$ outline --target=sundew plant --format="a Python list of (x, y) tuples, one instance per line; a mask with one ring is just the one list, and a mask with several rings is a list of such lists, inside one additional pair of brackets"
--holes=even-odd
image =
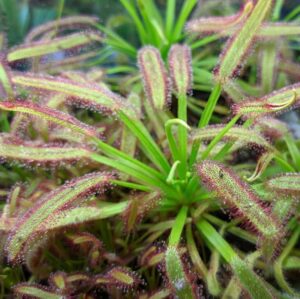
[[(300, 38), (300, 6), (295, 5), (287, 13), (283, 0), (244, 0), (238, 8), (228, 2), (225, 16), (213, 5), (198, 5), (196, 0), (175, 1), (167, 0), (163, 9), (153, 0), (119, 0), (124, 8), (124, 19), (113, 18), (117, 26), (105, 25), (93, 16), (62, 16), (64, 1), (60, 1), (59, 18), (33, 28), (18, 45), (9, 47), (4, 32), (0, 32), (0, 148), (1, 206), (0, 229), (1, 237), (0, 298), (135, 298), (144, 299), (181, 298), (263, 299), (280, 298), (299, 298), (300, 252), (299, 242), (300, 150), (290, 117), (297, 117), (300, 104)], [(14, 2), (0, 1), (0, 6), (9, 26), (13, 24)], [(121, 26), (132, 26), (136, 42), (127, 41)]]

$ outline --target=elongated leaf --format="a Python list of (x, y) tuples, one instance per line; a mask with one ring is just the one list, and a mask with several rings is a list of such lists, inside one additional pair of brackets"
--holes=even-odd
[(180, 299), (191, 298), (200, 298), (200, 289), (195, 289), (195, 285), (191, 279), (187, 274), (179, 253), (176, 247), (169, 246), (165, 253), (165, 260), (166, 274), (168, 278), (170, 286), (172, 292), (176, 297)]
[(298, 24), (279, 22), (281, 23), (265, 23), (260, 29), (258, 33), (259, 38), (260, 37), (271, 38), (277, 38), (283, 36), (291, 36), (295, 35), (296, 36), (300, 34), (300, 25)]
[(250, 0), (245, 3), (241, 8), (239, 12), (231, 16), (201, 18), (193, 20), (188, 22), (186, 26), (186, 30), (191, 33), (204, 34), (209, 34), (213, 32), (224, 32), (225, 35), (228, 31), (228, 30), (236, 28), (241, 22), (243, 22), (252, 10), (253, 8), (253, 2)]
[(138, 299), (160, 299), (169, 298), (171, 294), (170, 290), (166, 289), (161, 289), (163, 290), (156, 291), (149, 294), (144, 294), (140, 295)]
[(146, 213), (157, 206), (161, 197), (160, 193), (158, 192), (154, 192), (147, 194), (143, 193), (138, 195), (131, 198), (126, 209), (123, 214), (125, 230), (128, 232), (132, 231), (142, 220), (142, 219), (146, 214)]
[(115, 286), (121, 288), (125, 290), (127, 289), (131, 289), (137, 287), (141, 282), (141, 280), (139, 276), (134, 272), (130, 269), (121, 267), (114, 267), (105, 274), (104, 275), (100, 275), (95, 277), (94, 282), (96, 284), (101, 284), (109, 286)]
[(122, 202), (115, 204), (109, 205), (105, 207), (100, 208), (92, 207), (77, 207), (57, 212), (55, 214), (48, 222), (45, 222), (43, 226), (39, 228), (42, 233), (49, 230), (58, 229), (79, 224), (97, 220), (104, 219), (120, 214), (125, 211), (128, 204), (127, 202)]
[(143, 48), (139, 51), (138, 58), (139, 67), (141, 72), (147, 97), (151, 102), (154, 107), (158, 109), (163, 109), (167, 104), (170, 98), (170, 81), (167, 75), (167, 71), (166, 70), (159, 51), (155, 48), (151, 46), (148, 46)]
[(92, 173), (90, 174), (74, 180), (67, 183), (48, 194), (46, 194), (31, 208), (18, 220), (12, 232), (6, 245), (6, 250), (9, 261), (16, 263), (20, 261), (22, 254), (26, 249), (26, 245), (35, 237), (37, 232), (43, 229), (45, 223), (50, 222), (52, 218), (55, 222), (55, 214), (71, 207), (76, 202), (77, 204), (83, 201), (85, 197), (95, 191), (99, 192), (103, 192), (108, 185), (113, 175), (104, 173)]
[(50, 289), (43, 286), (36, 285), (27, 283), (23, 283), (16, 285), (13, 289), (13, 290), (16, 295), (25, 296), (29, 296), (29, 298), (33, 298), (46, 299), (44, 298), (51, 299), (62, 299), (65, 297), (64, 296), (57, 294)]
[(274, 297), (268, 289), (265, 284), (255, 272), (250, 269), (245, 261), (241, 259), (238, 255), (232, 248), (228, 242), (217, 232), (211, 224), (206, 221), (207, 220), (202, 219), (197, 223), (197, 227), (199, 230), (209, 242), (223, 257), (230, 265), (235, 275), (238, 279), (244, 289), (245, 289), (252, 299), (259, 299), (263, 298), (268, 299), (274, 299)]
[(284, 195), (299, 195), (300, 193), (300, 174), (298, 173), (287, 173), (285, 174), (279, 175), (273, 178), (269, 179), (266, 183), (266, 187), (274, 191), (279, 192)]
[(59, 92), (73, 98), (70, 100), (71, 104), (76, 104), (85, 108), (93, 109), (97, 111), (104, 112), (116, 112), (120, 110), (123, 110), (129, 113), (132, 111), (127, 111), (128, 105), (126, 105), (126, 100), (121, 98), (120, 96), (112, 92), (108, 89), (97, 85), (85, 83), (83, 84), (69, 80), (65, 79), (59, 78), (40, 76), (32, 74), (26, 74), (26, 76), (18, 75), (14, 75), (12, 78), (13, 83), (20, 86), (27, 87), (31, 87), (36, 88), (41, 90)]
[(91, 153), (90, 151), (81, 147), (66, 147), (51, 145), (47, 146), (43, 145), (38, 145), (32, 142), (24, 142), (21, 140), (7, 136), (3, 134), (0, 134), (0, 158), (5, 160), (9, 160), (18, 161), (31, 164), (47, 164), (56, 165), (62, 162), (66, 162), (79, 161), (88, 158)]
[(25, 42), (27, 43), (39, 38), (43, 35), (52, 31), (57, 29), (62, 30), (70, 29), (72, 30), (77, 29), (81, 29), (85, 27), (94, 27), (97, 23), (98, 19), (96, 17), (84, 16), (70, 16), (72, 17), (67, 17), (59, 19), (54, 21), (48, 22), (40, 26), (35, 27), (32, 31), (31, 30), (27, 36), (26, 35)]
[(223, 84), (227, 83), (231, 78), (235, 76), (237, 71), (245, 57), (255, 37), (256, 33), (259, 29), (263, 21), (266, 17), (270, 9), (272, 4), (272, 0), (258, 0), (255, 5), (249, 16), (241, 27), (228, 43), (225, 49), (221, 55), (220, 63), (215, 72), (215, 77), (217, 81)]
[[(2, 97), (5, 96), (11, 98), (12, 98), (13, 94), (13, 90), (12, 85), (10, 72), (8, 68), (8, 67), (0, 55), (0, 94)], [(4, 95), (1, 94), (1, 91), (3, 90)]]
[(280, 139), (288, 135), (289, 133), (289, 129), (286, 123), (282, 121), (275, 118), (269, 117), (265, 117), (267, 118), (259, 118), (255, 123), (254, 128), (269, 139), (273, 140)]
[(0, 109), (10, 111), (18, 112), (40, 117), (44, 119), (55, 123), (62, 126), (90, 137), (97, 137), (98, 134), (94, 128), (83, 123), (78, 120), (70, 115), (47, 107), (36, 104), (30, 102), (20, 101), (10, 102), (4, 101), (0, 103)]
[(7, 56), (7, 61), (12, 62), (18, 60), (40, 56), (49, 54), (77, 47), (86, 45), (93, 42), (99, 42), (103, 40), (100, 35), (96, 33), (92, 32), (86, 32), (84, 33), (77, 33), (48, 41), (33, 42), (19, 47), (9, 52)]
[(234, 173), (228, 168), (216, 162), (210, 161), (203, 161), (198, 167), (198, 172), (204, 184), (212, 191), (216, 192), (218, 198), (231, 207), (231, 208), (236, 210), (235, 214), (241, 216), (252, 225), (254, 229), (262, 235), (262, 237), (271, 240), (278, 240), (282, 235), (282, 228), (276, 218), (264, 209), (262, 202), (258, 196), (251, 190), (250, 186), (244, 182)]
[[(233, 16), (228, 17), (219, 17), (203, 18), (193, 21), (189, 22), (187, 26), (187, 30), (192, 33), (206, 34), (210, 34), (217, 33), (222, 36), (230, 36), (235, 33), (238, 28), (239, 23), (226, 23), (227, 20), (232, 20)], [(300, 25), (291, 23), (277, 22), (279, 23), (274, 22), (270, 23), (264, 22), (258, 30), (255, 37), (259, 38), (275, 39), (281, 37), (291, 37), (299, 35), (300, 29)], [(205, 24), (206, 19), (209, 23)], [(197, 20), (199, 22), (197, 25)]]
[(265, 96), (261, 98), (255, 99), (248, 99), (244, 101), (240, 102), (236, 104), (232, 107), (234, 113), (240, 115), (244, 118), (254, 118), (263, 117), (271, 114), (283, 112), (286, 109), (292, 106), (293, 104), (298, 105), (298, 101), (300, 98), (300, 84), (298, 83), (293, 85), (287, 86), (279, 90)]
[[(238, 141), (242, 146), (248, 144), (255, 144), (263, 147), (270, 150), (273, 150), (271, 145), (259, 132), (252, 129), (248, 129), (241, 126), (233, 126), (226, 134), (223, 139), (226, 140)], [(223, 125), (213, 125), (200, 129), (195, 129), (192, 134), (192, 140), (211, 140), (223, 130), (225, 126)]]
[(180, 95), (186, 94), (190, 92), (192, 87), (192, 69), (191, 60), (192, 62), (191, 53), (191, 49), (186, 45), (173, 45), (170, 50), (168, 59), (170, 71), (170, 74), (175, 92)]

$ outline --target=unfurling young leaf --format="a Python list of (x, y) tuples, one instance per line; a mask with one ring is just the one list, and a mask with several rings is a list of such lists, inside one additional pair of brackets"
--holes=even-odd
[(19, 139), (9, 136), (0, 133), (0, 159), (12, 161), (17, 161), (22, 162), (28, 164), (56, 165), (62, 162), (67, 162), (87, 160), (91, 152), (88, 150), (81, 147), (74, 147), (68, 146), (66, 147), (54, 145), (42, 146), (33, 142), (25, 142)]
[(220, 83), (225, 85), (231, 78), (235, 76), (238, 69), (240, 68), (242, 61), (245, 57), (256, 35), (256, 34), (271, 8), (273, 0), (257, 0), (255, 5), (251, 12), (239, 29), (228, 42), (227, 46), (226, 46), (221, 55), (220, 63), (219, 64), (215, 71), (215, 77), (216, 81)]
[(200, 291), (193, 282), (191, 278), (186, 272), (184, 264), (180, 256), (179, 252), (177, 248), (169, 245), (165, 253), (165, 261), (166, 275), (168, 279), (170, 289), (173, 295), (180, 299), (191, 298), (191, 299), (196, 298), (200, 298)]
[(94, 128), (83, 123), (78, 120), (70, 115), (53, 109), (30, 102), (20, 101), (10, 102), (4, 101), (0, 103), (0, 109), (10, 111), (18, 112), (40, 117), (48, 121), (53, 122), (57, 124), (90, 137), (97, 137), (98, 134)]
[(144, 83), (144, 87), (148, 100), (150, 100), (153, 106), (158, 109), (164, 109), (168, 102), (170, 98), (170, 92), (171, 90), (170, 85), (170, 81), (159, 51), (155, 48), (151, 46), (143, 47), (139, 52), (138, 57), (138, 62), (140, 70)]
[(294, 104), (298, 105), (298, 101), (300, 98), (300, 84), (295, 84), (283, 88), (270, 94), (264, 96), (264, 97), (256, 99), (249, 99), (240, 102), (234, 105), (232, 109), (235, 114), (239, 114), (244, 118), (250, 118), (254, 119), (264, 117), (275, 113), (279, 113), (290, 107)]
[(168, 59), (171, 79), (172, 79), (172, 84), (173, 88), (178, 95), (184, 95), (190, 92), (192, 88), (192, 66), (191, 64), (192, 60), (191, 53), (191, 49), (186, 45), (179, 45), (177, 44), (172, 46), (170, 50)]
[(72, 207), (76, 203), (80, 203), (92, 192), (104, 192), (109, 185), (112, 178), (112, 174), (102, 173), (93, 173), (73, 180), (47, 194), (47, 193), (17, 221), (6, 245), (6, 249), (8, 260), (15, 263), (19, 262), (23, 252), (26, 250), (26, 245), (36, 237), (38, 231), (42, 231), (47, 222), (51, 222), (51, 219), (55, 221), (55, 214)]
[(245, 179), (249, 182), (252, 182), (260, 177), (264, 171), (268, 166), (274, 157), (274, 153), (270, 152), (265, 152), (259, 157), (254, 173), (248, 178)]
[(245, 3), (242, 7), (240, 11), (234, 15), (230, 16), (218, 17), (214, 17), (202, 18), (190, 21), (187, 23), (186, 30), (191, 33), (202, 34), (210, 34), (216, 32), (220, 32), (226, 34), (230, 29), (234, 30), (241, 23), (242, 23), (252, 10), (253, 8), (253, 1), (251, 0)]
[(264, 239), (276, 241), (282, 236), (282, 228), (274, 216), (267, 212), (263, 205), (262, 201), (260, 199), (249, 186), (244, 182), (231, 170), (223, 165), (213, 161), (203, 161), (198, 167), (198, 172), (205, 186), (212, 191), (216, 193), (218, 198), (225, 204), (234, 210), (237, 215), (243, 217)]

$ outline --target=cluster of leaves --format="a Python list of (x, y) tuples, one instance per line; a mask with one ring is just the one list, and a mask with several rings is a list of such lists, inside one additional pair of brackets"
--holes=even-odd
[[(32, 29), (22, 45), (9, 49), (0, 41), (0, 100), (1, 117), (0, 152), (3, 183), (0, 195), (8, 199), (2, 206), (0, 222), (2, 257), (0, 281), (3, 294), (12, 292), (20, 298), (144, 298), (246, 298), (298, 298), (297, 284), (287, 276), (300, 268), (299, 238), (300, 150), (287, 125), (275, 117), (280, 113), (300, 105), (299, 65), (293, 61), (290, 39), (296, 41), (300, 31), (300, 23), (277, 22), (284, 1), (260, 0), (247, 0), (237, 14), (186, 21), (196, 5), (196, 0), (185, 0), (175, 23), (176, 0), (168, 0), (164, 19), (153, 0), (138, 1), (120, 0), (135, 24), (142, 48), (137, 49), (115, 32), (98, 24), (97, 19), (89, 17), (68, 17)], [(124, 63), (110, 66), (100, 64), (116, 55), (128, 57)], [(218, 58), (214, 55), (219, 47), (216, 41), (222, 37), (228, 39)], [(200, 100), (212, 89), (207, 101)], [(299, 7), (288, 18), (297, 17)]]

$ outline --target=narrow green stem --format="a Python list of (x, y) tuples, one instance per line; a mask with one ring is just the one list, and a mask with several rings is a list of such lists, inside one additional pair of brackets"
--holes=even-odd
[(139, 120), (135, 120), (131, 119), (128, 115), (121, 111), (118, 115), (120, 119), (136, 137), (137, 137), (141, 144), (144, 152), (155, 165), (166, 175), (170, 172), (170, 166), (165, 156), (157, 145), (148, 131), (143, 124)]
[(152, 189), (147, 186), (138, 184), (132, 183), (125, 181), (115, 180), (111, 180), (111, 182), (112, 184), (131, 189), (136, 190), (147, 192), (150, 192)]
[(284, 277), (283, 270), (283, 268), (282, 270), (284, 260), (286, 259), (295, 245), (296, 245), (300, 235), (300, 227), (298, 227), (290, 238), (287, 244), (283, 250), (281, 254), (274, 264), (274, 275), (279, 286), (287, 292), (292, 295), (296, 295), (295, 294), (294, 290), (290, 287)]
[[(234, 141), (232, 142), (230, 142), (224, 145), (222, 149), (220, 150), (218, 154), (215, 155), (214, 160), (219, 160), (223, 159), (223, 158), (228, 152), (234, 144), (236, 142)], [(244, 128), (248, 128), (252, 125), (253, 121), (252, 119), (248, 119), (243, 125)]]
[(275, 155), (274, 158), (278, 164), (282, 166), (286, 171), (292, 172), (296, 172), (296, 170), (286, 161), (279, 155), (279, 153)]
[(165, 124), (165, 130), (167, 138), (169, 143), (169, 147), (174, 161), (180, 160), (181, 161), (180, 149), (178, 149), (175, 139), (173, 135), (172, 128), (173, 125), (178, 125), (183, 127), (187, 130), (191, 129), (190, 128), (186, 123), (186, 122), (180, 119), (169, 119)]
[[(201, 118), (198, 125), (199, 128), (204, 128), (209, 122), (211, 118), (216, 105), (221, 94), (221, 90), (222, 90), (221, 84), (217, 84), (211, 93), (205, 108), (201, 116)], [(192, 167), (196, 160), (198, 151), (200, 146), (200, 140), (198, 140), (193, 143), (190, 157), (189, 166)]]
[(214, 137), (214, 138), (209, 144), (206, 149), (203, 153), (202, 156), (202, 160), (206, 159), (208, 156), (210, 152), (213, 148), (224, 136), (236, 123), (240, 117), (240, 115), (237, 115), (233, 118), (232, 118), (230, 122), (225, 126), (221, 132)]
[(170, 40), (173, 27), (174, 23), (175, 10), (176, 6), (176, 0), (169, 0), (167, 1), (166, 18), (166, 34), (169, 40)]
[(178, 160), (176, 161), (175, 161), (171, 168), (170, 172), (166, 180), (167, 183), (171, 184), (174, 180), (176, 170), (178, 166), (181, 162)]
[[(179, 166), (179, 175), (181, 179), (185, 179), (186, 175), (187, 167), (187, 143), (188, 139), (187, 128), (184, 126), (180, 126), (178, 129), (178, 138), (179, 150), (181, 158), (181, 163)], [(184, 94), (178, 96), (178, 118), (180, 119), (186, 123), (187, 121), (187, 96)]]
[(187, 216), (188, 208), (189, 207), (183, 206), (177, 215), (174, 225), (173, 225), (169, 239), (169, 246), (176, 246), (179, 244), (181, 236), (186, 220)]

